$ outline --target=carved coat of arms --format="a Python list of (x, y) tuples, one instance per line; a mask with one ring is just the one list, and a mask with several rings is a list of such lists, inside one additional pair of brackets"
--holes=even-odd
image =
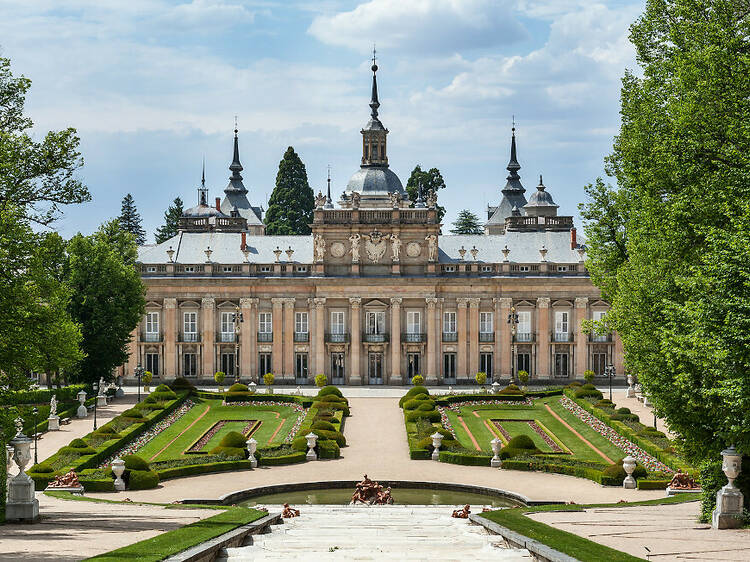
[(365, 249), (369, 258), (373, 263), (377, 263), (385, 254), (387, 247), (387, 242), (383, 235), (378, 231), (372, 231), (369, 235), (365, 235)]

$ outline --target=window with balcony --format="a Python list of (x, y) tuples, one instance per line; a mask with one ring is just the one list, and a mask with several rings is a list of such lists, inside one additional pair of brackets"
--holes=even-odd
[(443, 342), (452, 342), (457, 341), (456, 322), (456, 311), (447, 311), (443, 313)]
[(421, 311), (407, 311), (407, 320), (405, 338), (405, 342), (419, 342), (423, 341), (423, 336), (421, 326)]
[(273, 341), (272, 312), (260, 312), (258, 315), (258, 342), (269, 342)]
[(531, 326), (531, 311), (518, 311), (518, 323), (516, 327), (517, 331), (516, 336), (516, 340), (520, 342), (528, 342), (532, 341)]
[(183, 338), (185, 342), (194, 342), (198, 341), (197, 320), (197, 312), (183, 312)]
[(221, 323), (220, 342), (235, 342), (235, 334), (234, 325), (235, 313), (231, 312), (221, 312)]
[(367, 311), (365, 318), (366, 322), (365, 327), (365, 341), (377, 343), (386, 341), (385, 318), (385, 311)]
[(494, 341), (494, 323), (493, 312), (480, 312), (479, 338), (481, 342), (489, 342)]
[[(604, 334), (596, 333), (596, 330), (592, 335), (592, 341), (597, 342), (605, 342), (609, 341), (609, 334), (603, 333)], [(604, 318), (606, 314), (606, 311), (593, 311), (593, 320), (596, 322), (601, 322)]]
[(555, 323), (554, 342), (566, 342), (570, 340), (569, 329), (569, 311), (555, 311)]
[(345, 322), (345, 313), (342, 311), (331, 311), (330, 316), (330, 322), (329, 341), (331, 342), (338, 343), (345, 342), (347, 338)]
[(307, 342), (309, 339), (309, 321), (308, 312), (295, 312), (295, 330), (294, 337), (295, 341), (300, 342)]
[(146, 330), (144, 336), (144, 341), (156, 342), (160, 340), (159, 325), (159, 312), (148, 312), (146, 315)]

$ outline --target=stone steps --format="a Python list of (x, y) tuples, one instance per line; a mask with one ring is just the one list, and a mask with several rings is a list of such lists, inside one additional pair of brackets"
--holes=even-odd
[(245, 546), (227, 549), (217, 560), (232, 562), (305, 559), (312, 560), (471, 560), (475, 561), (494, 560), (533, 560), (527, 550), (504, 549), (502, 537), (488, 533), (483, 527), (471, 524), (466, 520), (450, 518), (454, 506), (304, 506), (294, 506), (301, 510), (301, 517), (285, 520), (283, 525), (275, 526), (270, 534), (251, 536)]

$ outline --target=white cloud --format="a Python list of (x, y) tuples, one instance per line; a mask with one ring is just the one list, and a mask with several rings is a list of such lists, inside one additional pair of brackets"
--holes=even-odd
[(511, 13), (509, 1), (500, 0), (370, 0), (349, 11), (317, 16), (309, 27), (308, 32), (324, 43), (351, 48), (361, 52), (366, 52), (371, 49), (374, 42), (381, 48), (417, 52), (456, 52), (461, 49), (513, 43), (526, 37), (526, 32)]

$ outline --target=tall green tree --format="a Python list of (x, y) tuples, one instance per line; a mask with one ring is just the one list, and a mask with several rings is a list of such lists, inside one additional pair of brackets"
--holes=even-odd
[(118, 219), (120, 228), (125, 232), (132, 234), (137, 245), (140, 246), (146, 243), (145, 231), (142, 227), (142, 220), (136, 208), (134, 199), (129, 192), (122, 200), (121, 207), (121, 212)]
[(178, 230), (179, 220), (183, 213), (183, 202), (181, 198), (177, 197), (164, 213), (164, 225), (158, 228), (155, 234), (156, 243), (160, 244), (178, 234)]
[(22, 219), (49, 226), (60, 214), (60, 206), (90, 201), (89, 191), (73, 174), (84, 164), (78, 149), (79, 139), (74, 128), (47, 132), (42, 141), (34, 141), (28, 133), (33, 124), (31, 119), (24, 114), (25, 98), (32, 82), (24, 77), (14, 77), (11, 71), (9, 58), (0, 58), (0, 208), (14, 207), (13, 214), (20, 214)]
[(449, 231), (454, 234), (483, 234), (484, 231), (478, 216), (472, 212), (466, 209), (460, 211), (455, 222), (453, 222), (453, 228)]
[(86, 355), (80, 363), (80, 379), (85, 382), (93, 382), (102, 377), (110, 381), (113, 368), (125, 362), (132, 331), (137, 326), (145, 312), (145, 288), (134, 265), (138, 253), (132, 234), (123, 231), (116, 220), (102, 225), (96, 233), (90, 236), (76, 235), (68, 243), (69, 267), (68, 282), (72, 291), (70, 307), (71, 315), (80, 325), (83, 338), (81, 346)]
[(264, 218), (266, 225), (265, 234), (290, 235), (302, 235), (311, 233), (310, 225), (313, 219), (314, 203), (314, 194), (309, 185), (305, 166), (291, 145), (286, 151), (280, 163), (276, 179), (276, 184), (269, 201), (269, 206)]
[[(429, 191), (434, 191), (437, 196), (439, 190), (446, 187), (444, 180), (438, 168), (432, 168), (427, 171), (422, 170), (421, 165), (417, 165), (412, 171), (406, 185), (406, 190), (409, 196), (410, 200), (415, 201), (417, 200), (420, 185), (422, 189), (423, 198), (426, 197)], [(442, 221), (446, 211), (444, 207), (436, 204), (436, 209), (438, 217), (438, 222)]]
[(628, 369), (636, 374), (658, 411), (681, 438), (681, 449), (690, 461), (703, 466), (704, 516), (712, 509), (721, 449), (734, 443), (743, 454), (750, 453), (750, 275), (750, 43), (750, 12), (746, 3), (733, 0), (648, 0), (644, 14), (632, 25), (630, 38), (635, 47), (641, 74), (626, 72), (621, 94), (621, 128), (607, 162), (607, 172), (617, 181), (614, 188), (599, 181), (587, 187), (588, 201), (582, 207), (589, 250), (587, 263), (594, 279), (612, 305), (607, 322), (621, 335)]

